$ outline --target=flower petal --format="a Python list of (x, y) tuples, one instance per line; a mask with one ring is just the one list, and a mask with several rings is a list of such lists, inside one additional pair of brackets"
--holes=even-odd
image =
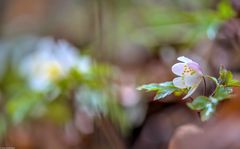
[(184, 77), (184, 81), (187, 87), (191, 87), (196, 85), (197, 83), (201, 82), (202, 78), (201, 75), (200, 75), (196, 73), (192, 75), (185, 75)]
[(191, 63), (187, 63), (187, 66), (195, 71), (199, 74), (202, 75), (203, 74), (201, 69), (198, 63), (194, 62), (189, 62)]
[(39, 76), (38, 79), (32, 78), (30, 78), (29, 83), (31, 88), (38, 91), (42, 91), (47, 90), (47, 89), (50, 85), (49, 79), (48, 81), (46, 78), (45, 78), (41, 76)]
[(187, 64), (183, 63), (177, 63), (173, 65), (172, 68), (172, 72), (177, 75), (180, 76), (182, 76), (184, 71), (184, 66)]
[(199, 85), (201, 81), (200, 81), (195, 85), (191, 87), (191, 88), (185, 97), (182, 98), (185, 99), (186, 99), (192, 95), (195, 91)]
[(180, 57), (179, 57), (176, 59), (182, 62), (187, 63), (194, 62), (192, 60), (186, 57), (182, 56)]
[(188, 87), (185, 85), (184, 79), (181, 77), (176, 77), (178, 78), (174, 78), (173, 81), (174, 86), (181, 89)]

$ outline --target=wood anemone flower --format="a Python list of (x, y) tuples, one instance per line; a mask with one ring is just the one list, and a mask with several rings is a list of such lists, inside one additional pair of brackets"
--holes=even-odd
[(178, 76), (179, 77), (174, 78), (173, 81), (174, 86), (181, 89), (187, 89), (188, 91), (187, 95), (182, 99), (185, 99), (191, 96), (200, 84), (203, 78), (203, 74), (199, 64), (186, 57), (182, 56), (180, 57), (177, 58), (179, 59), (176, 59), (180, 61), (180, 63), (177, 63), (172, 66), (172, 72)]

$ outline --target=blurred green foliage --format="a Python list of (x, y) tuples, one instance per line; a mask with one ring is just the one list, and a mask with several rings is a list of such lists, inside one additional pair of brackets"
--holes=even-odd
[(18, 60), (12, 58), (12, 53), (16, 54), (14, 49), (6, 55), (6, 59), (1, 79), (0, 80), (1, 109), (0, 122), (0, 137), (12, 126), (30, 122), (39, 119), (46, 119), (62, 126), (73, 119), (78, 110), (86, 110), (87, 114), (91, 114), (96, 118), (101, 118), (105, 117), (110, 118), (124, 133), (129, 127), (128, 121), (126, 119), (126, 113), (123, 108), (118, 99), (115, 87), (111, 82), (113, 78), (113, 71), (110, 65), (101, 63), (91, 59), (92, 63), (88, 72), (82, 72), (75, 68), (72, 68), (66, 76), (58, 80), (54, 81), (54, 85), (46, 90), (41, 91), (35, 90), (29, 86), (28, 81), (29, 78), (25, 78), (18, 70), (20, 62), (26, 55), (22, 54)]
[(117, 21), (113, 34), (117, 35), (120, 43), (127, 40), (150, 48), (159, 45), (177, 45), (181, 48), (192, 47), (201, 40), (205, 38), (213, 39), (217, 32), (218, 28), (220, 24), (234, 16), (235, 14), (228, 0), (222, 0), (217, 3), (214, 1), (204, 1), (195, 0), (191, 1), (187, 0), (181, 0), (177, 1), (131, 1), (117, 2), (116, 7), (118, 8), (114, 11), (116, 19), (113, 21)]

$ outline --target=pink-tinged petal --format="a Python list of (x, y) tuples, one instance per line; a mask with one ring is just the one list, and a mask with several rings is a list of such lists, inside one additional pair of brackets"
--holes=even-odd
[(200, 81), (195, 85), (190, 88), (192, 89), (190, 89), (185, 97), (183, 97), (183, 99), (187, 99), (189, 97), (195, 92), (199, 85), (201, 81)]
[(174, 64), (172, 67), (172, 72), (177, 75), (180, 76), (182, 76), (184, 71), (184, 66), (187, 64), (183, 63), (176, 63), (178, 64)]
[(182, 62), (187, 63), (194, 62), (192, 60), (186, 57), (182, 56), (180, 57), (179, 57), (176, 59)]
[(201, 69), (198, 63), (194, 62), (189, 62), (191, 63), (187, 63), (187, 66), (195, 71), (199, 74), (202, 75), (203, 74)]
[(191, 87), (195, 85), (200, 81), (200, 83), (202, 79), (201, 75), (200, 75), (196, 73), (192, 75), (185, 75), (184, 77), (184, 81), (187, 87)]
[(173, 81), (173, 85), (178, 88), (183, 89), (187, 87), (185, 84), (184, 79), (181, 77), (176, 77), (178, 78), (174, 78)]

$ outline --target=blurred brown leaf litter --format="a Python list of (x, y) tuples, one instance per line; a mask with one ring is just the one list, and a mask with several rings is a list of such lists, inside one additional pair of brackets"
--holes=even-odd
[[(17, 125), (12, 124), (5, 106), (11, 95), (15, 95), (12, 90), (22, 92), (23, 85), (9, 85), (15, 79), (4, 80), (0, 87), (0, 104), (1, 108), (0, 123), (0, 132), (5, 132), (1, 139), (1, 146), (11, 146), (24, 149), (51, 148), (116, 149), (132, 148), (141, 149), (162, 149), (166, 148), (177, 149), (199, 148), (204, 149), (240, 149), (239, 139), (239, 114), (240, 104), (239, 100), (240, 94), (239, 89), (234, 89), (234, 96), (229, 100), (224, 101), (218, 108), (214, 117), (207, 122), (201, 123), (197, 114), (191, 111), (181, 103), (177, 103), (178, 99), (172, 96), (163, 101), (152, 101), (152, 95), (138, 92), (135, 87), (144, 83), (167, 81), (172, 79), (171, 66), (179, 55), (189, 56), (197, 60), (207, 72), (216, 76), (220, 64), (233, 71), (236, 78), (240, 78), (239, 72), (240, 68), (239, 49), (240, 45), (239, 0), (233, 0), (205, 0), (201, 1), (195, 0), (121, 0), (68, 0), (1, 0), (0, 5), (0, 33), (1, 39), (0, 44), (1, 60), (13, 58), (3, 56), (4, 48), (9, 53), (24, 55), (28, 54), (27, 50), (32, 48), (36, 41), (41, 37), (51, 36), (55, 39), (64, 39), (76, 46), (79, 52), (87, 55), (93, 59), (98, 65), (103, 63), (110, 67), (112, 76), (109, 77), (108, 70), (105, 66), (100, 66), (94, 70), (93, 81), (87, 78), (84, 86), (77, 89), (73, 87), (77, 75), (80, 81), (89, 75), (81, 75), (73, 73), (69, 80), (61, 82), (64, 87), (82, 91), (79, 97), (88, 99), (79, 103), (66, 92), (61, 92), (56, 100), (51, 101), (47, 107), (52, 109), (49, 116), (37, 118), (27, 118)], [(31, 95), (20, 97), (18, 93), (14, 100), (18, 101), (16, 107), (26, 106), (31, 97), (36, 97)], [(55, 98), (58, 94), (59, 90), (56, 90), (38, 98)], [(3, 68), (8, 68), (7, 64), (1, 61), (0, 74), (2, 79)], [(37, 103), (37, 108), (33, 111), (44, 110), (44, 103)], [(100, 99), (104, 100), (109, 94), (111, 102), (98, 103)], [(109, 112), (104, 113), (106, 107), (111, 107)], [(58, 124), (56, 120), (62, 121)], [(200, 88), (199, 93), (204, 89)], [(74, 82), (69, 84), (65, 82)]]

